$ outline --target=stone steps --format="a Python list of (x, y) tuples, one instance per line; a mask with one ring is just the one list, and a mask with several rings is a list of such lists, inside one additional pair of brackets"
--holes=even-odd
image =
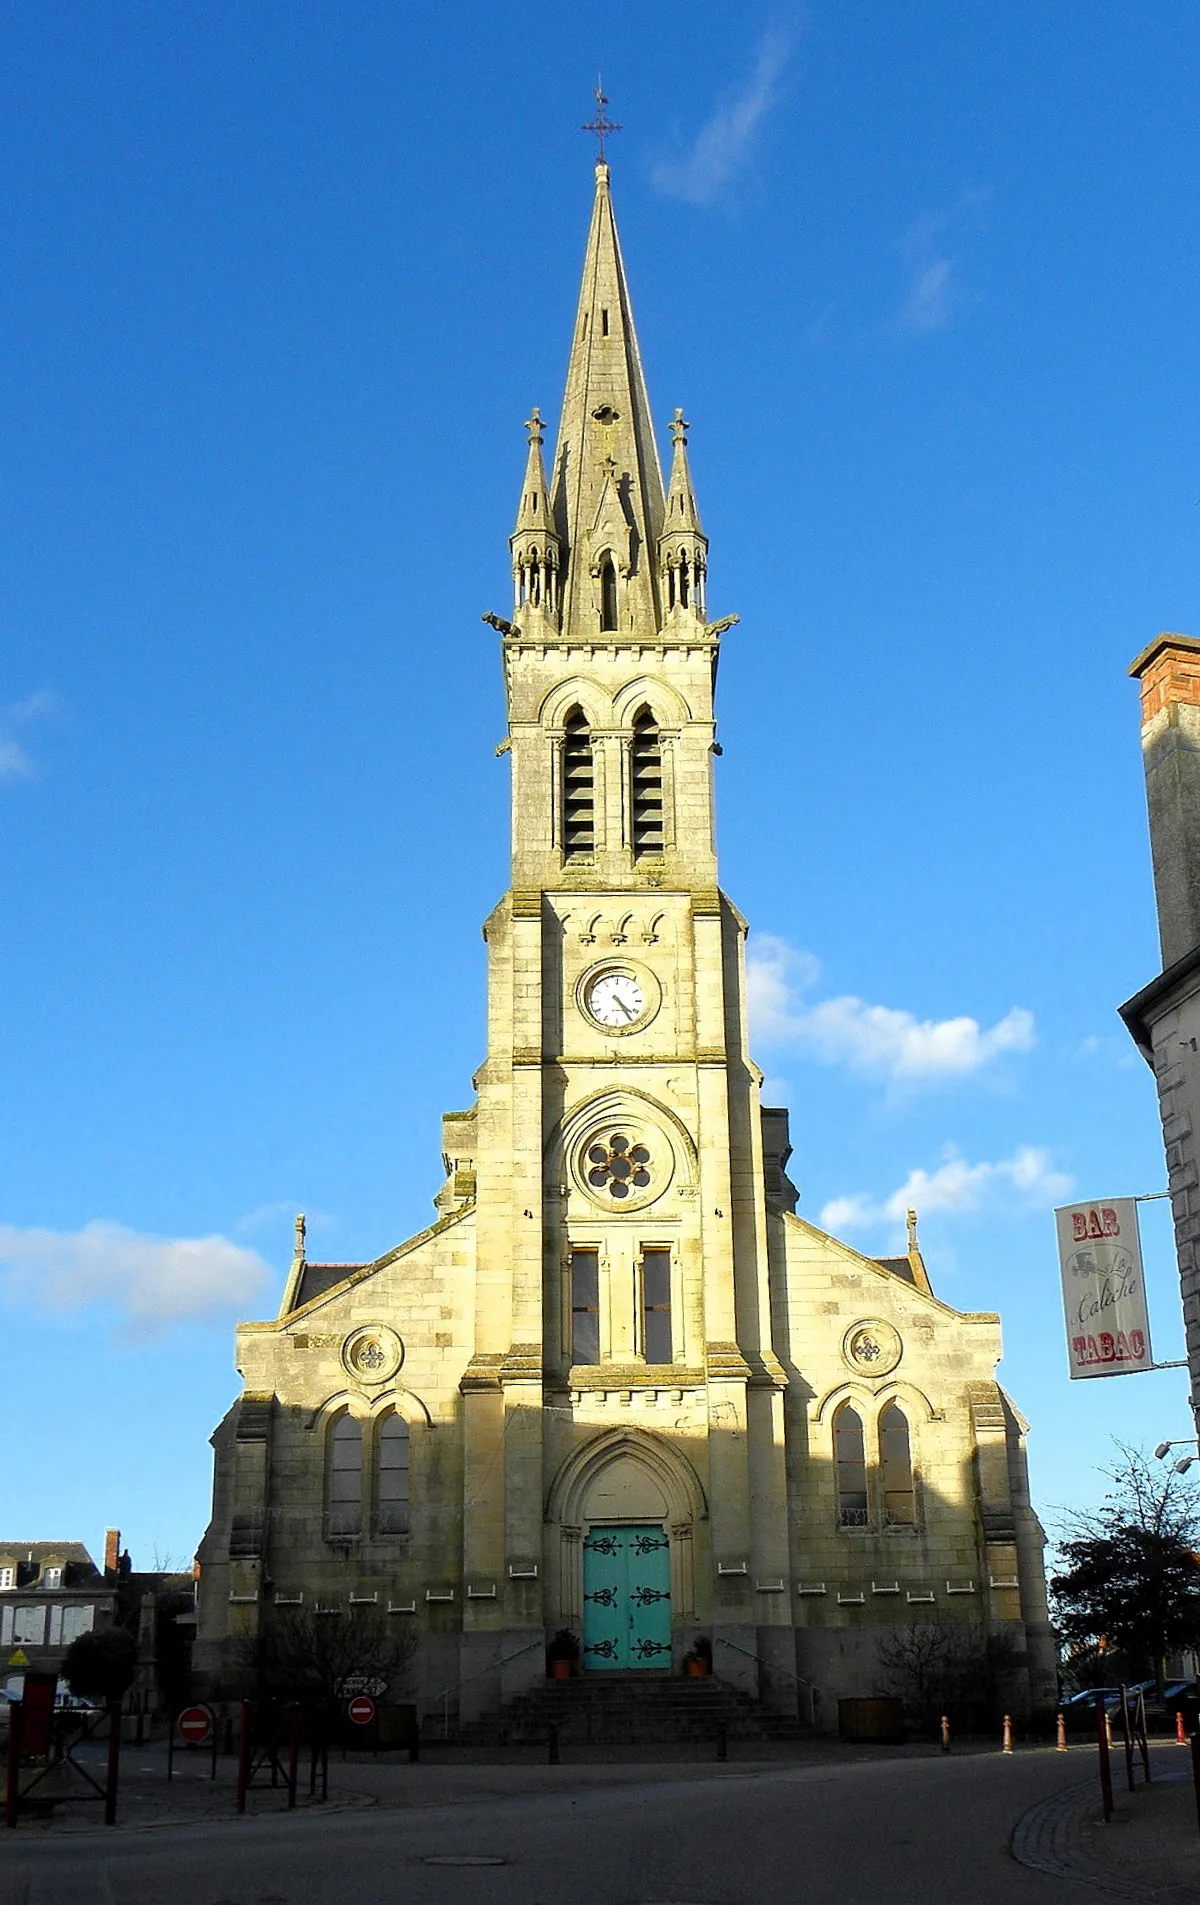
[[(773, 1712), (715, 1676), (695, 1677), (615, 1673), (561, 1681), (546, 1680), (507, 1704), (497, 1714), (461, 1724), (451, 1721), (450, 1739), (476, 1746), (547, 1742), (553, 1730), (562, 1744), (646, 1744), (716, 1740), (722, 1726), (730, 1739), (794, 1739), (809, 1735), (794, 1713)], [(428, 1716), (432, 1737), (441, 1736), (441, 1715)]]

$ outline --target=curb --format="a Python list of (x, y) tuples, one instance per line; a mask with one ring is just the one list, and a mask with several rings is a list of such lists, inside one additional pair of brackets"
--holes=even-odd
[(1167, 1901), (1196, 1899), (1196, 1888), (1170, 1882), (1149, 1886), (1113, 1876), (1106, 1867), (1082, 1854), (1077, 1830), (1095, 1798), (1095, 1779), (1089, 1778), (1031, 1807), (1016, 1824), (1010, 1842), (1010, 1853), (1017, 1862), (1054, 1877), (1086, 1885), (1095, 1890), (1145, 1905), (1167, 1905)]

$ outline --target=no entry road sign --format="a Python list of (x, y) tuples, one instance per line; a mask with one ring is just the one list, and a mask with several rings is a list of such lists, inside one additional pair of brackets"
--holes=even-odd
[(207, 1706), (196, 1704), (183, 1709), (178, 1716), (177, 1729), (181, 1739), (189, 1745), (203, 1745), (209, 1741), (213, 1730), (213, 1714)]
[(348, 1702), (347, 1713), (350, 1722), (359, 1726), (368, 1726), (375, 1717), (376, 1709), (374, 1700), (366, 1695), (357, 1695)]

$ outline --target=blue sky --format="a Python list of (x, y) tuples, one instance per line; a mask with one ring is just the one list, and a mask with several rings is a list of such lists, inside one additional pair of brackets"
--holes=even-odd
[[(369, 1259), (430, 1220), (442, 1109), (465, 1106), (484, 1042), (482, 920), (506, 884), (508, 772), (496, 641), (478, 617), (508, 604), (507, 550), (530, 405), (557, 414), (591, 193), (590, 89), (600, 68), (612, 101), (614, 194), (658, 424), (683, 404), (711, 554), (711, 610), (741, 613), (721, 661), (718, 801), (723, 883), (755, 927), (756, 1055), (790, 1106), (801, 1209), (871, 1253), (893, 1247), (904, 1202), (916, 1202), (935, 1288), (955, 1306), (1003, 1312), (1005, 1381), (1028, 1416), (1038, 1506), (1095, 1497), (1113, 1433), (1147, 1443), (1188, 1429), (1181, 1374), (1068, 1384), (1049, 1206), (1067, 1196), (1157, 1191), (1164, 1174), (1151, 1079), (1114, 1012), (1158, 967), (1131, 657), (1162, 627), (1200, 633), (1195, 107), (1200, 22), (1185, 4), (1021, 4), (628, 5), (619, 12), (514, 4), (43, 4), (5, 12), (0, 70), (0, 316), (4, 361), (0, 545), (0, 1319), (7, 1355), (0, 1528), (17, 1539), (124, 1529), (138, 1561), (190, 1555), (206, 1521), (210, 1432), (234, 1395), (232, 1319), (273, 1312), (301, 1207), (315, 1256)], [(1161, 1204), (1146, 1223), (1158, 1357), (1181, 1354), (1173, 1259)]]

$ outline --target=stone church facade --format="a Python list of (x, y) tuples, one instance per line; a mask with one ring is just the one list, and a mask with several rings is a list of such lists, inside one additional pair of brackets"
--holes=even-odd
[(1045, 1707), (1056, 1692), (1038, 1523), (1027, 1492), (1023, 1420), (994, 1378), (1002, 1344), (996, 1315), (956, 1313), (932, 1293), (912, 1223), (907, 1255), (872, 1260), (796, 1215), (786, 1111), (764, 1107), (746, 1030), (745, 921), (719, 887), (713, 821), (714, 690), (723, 621), (709, 618), (706, 544), (692, 483), (683, 413), (675, 412), (671, 471), (664, 485), (611, 203), (608, 168), (600, 164), (556, 455), (548, 478), (536, 410), (513, 538), (513, 619), (490, 617), (502, 646), (512, 778), (512, 884), (487, 922), (489, 1029), (473, 1107), (443, 1118), (444, 1181), (432, 1226), (367, 1265), (309, 1262), (302, 1225), (280, 1315), (237, 1330), (243, 1393), (217, 1432), (213, 1517), (203, 1543), (196, 1665), (213, 1691), (230, 1686), (239, 1644), (284, 1603), (338, 1614), (366, 1601), (417, 1636), (418, 1699), (472, 1716), (489, 1713), (544, 1674), (544, 1643), (563, 1627), (580, 1638), (582, 1672), (669, 1671), (705, 1635), (720, 1677), (764, 1698), (833, 1721), (838, 1696), (879, 1691), (876, 1644), (895, 1624), (935, 1615), (1005, 1634), (1016, 1648), (1015, 1707)]

